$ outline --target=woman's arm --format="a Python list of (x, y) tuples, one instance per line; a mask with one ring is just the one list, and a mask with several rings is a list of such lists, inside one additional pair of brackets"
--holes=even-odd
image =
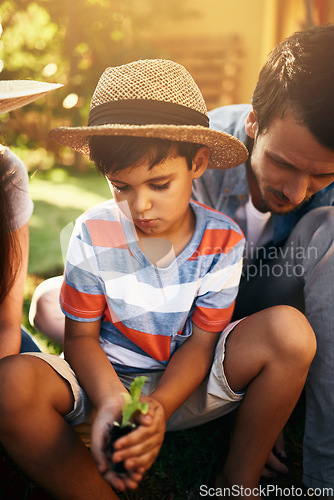
[(28, 222), (14, 232), (14, 236), (17, 240), (18, 245), (20, 249), (19, 256), (21, 257), (21, 261), (16, 278), (4, 301), (0, 305), (0, 358), (13, 354), (19, 353), (21, 344), (21, 329), (22, 311), (24, 295), (24, 287), (27, 273), (29, 250), (29, 235)]

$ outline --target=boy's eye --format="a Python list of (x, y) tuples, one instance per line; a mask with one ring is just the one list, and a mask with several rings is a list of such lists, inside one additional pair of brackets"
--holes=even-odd
[(124, 186), (118, 186), (114, 184), (111, 184), (114, 190), (118, 192), (123, 192), (125, 191), (130, 187), (126, 185)]
[(161, 184), (151, 184), (151, 188), (153, 188), (155, 190), (163, 190), (168, 189), (170, 183), (168, 181), (167, 183)]

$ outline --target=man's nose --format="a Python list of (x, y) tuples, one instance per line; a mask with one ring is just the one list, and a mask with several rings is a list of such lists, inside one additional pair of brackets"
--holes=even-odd
[(300, 177), (295, 177), (289, 180), (289, 184), (286, 185), (283, 191), (284, 194), (289, 200), (292, 204), (297, 205), (303, 202), (307, 196), (309, 185), (308, 176), (298, 176)]

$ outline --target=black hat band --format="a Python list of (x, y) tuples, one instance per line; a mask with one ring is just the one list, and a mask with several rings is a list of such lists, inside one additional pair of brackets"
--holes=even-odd
[(145, 99), (133, 99), (129, 100), (122, 100), (106, 102), (95, 107), (89, 112), (88, 126), (96, 126), (108, 124), (148, 125), (158, 124), (165, 125), (188, 125), (209, 127), (209, 120), (208, 116), (191, 108), (170, 102)]

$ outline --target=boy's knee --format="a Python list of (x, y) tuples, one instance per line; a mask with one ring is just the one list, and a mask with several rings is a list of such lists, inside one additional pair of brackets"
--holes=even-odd
[(269, 317), (270, 332), (273, 351), (286, 359), (293, 359), (295, 364), (304, 364), (309, 365), (314, 357), (316, 350), (316, 339), (312, 328), (305, 316), (298, 310), (290, 306), (281, 305), (270, 308), (266, 311)]

